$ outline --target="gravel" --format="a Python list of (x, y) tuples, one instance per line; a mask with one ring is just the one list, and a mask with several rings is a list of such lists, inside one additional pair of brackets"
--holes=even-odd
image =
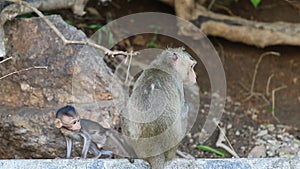
[[(288, 132), (291, 128), (291, 127), (283, 125), (277, 125), (270, 124), (266, 125), (260, 125), (259, 129), (256, 131), (252, 131), (256, 134), (252, 137), (255, 141), (255, 146), (248, 155), (248, 157), (264, 157), (264, 153), (267, 157), (300, 157), (300, 141), (291, 134)], [(262, 151), (264, 150), (265, 152)]]

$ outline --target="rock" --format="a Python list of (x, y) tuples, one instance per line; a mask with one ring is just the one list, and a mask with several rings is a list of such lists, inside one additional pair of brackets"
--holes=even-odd
[(252, 120), (254, 120), (258, 118), (258, 115), (254, 113), (253, 113), (251, 117)]
[(268, 124), (267, 126), (268, 130), (272, 132), (273, 130), (274, 132), (275, 128), (274, 124)]
[(268, 134), (268, 130), (261, 130), (257, 135), (258, 137), (263, 136), (267, 134)]
[(250, 152), (248, 155), (248, 158), (261, 158), (266, 157), (266, 147), (263, 145), (258, 145), (260, 146), (255, 146)]
[(230, 122), (227, 126), (227, 129), (231, 129), (232, 128), (232, 124)]
[(297, 154), (300, 150), (300, 141), (296, 140), (296, 138), (292, 135), (287, 132), (290, 130), (290, 127), (282, 125), (277, 125), (269, 124), (265, 127), (266, 126), (260, 126), (257, 133), (254, 137), (255, 141), (255, 145), (264, 145), (266, 149), (266, 156), (269, 157), (297, 157)]
[[(7, 46), (7, 57), (11, 56), (14, 58), (0, 65), (0, 77), (17, 70), (22, 70), (26, 70), (17, 74), (13, 74), (5, 78), (0, 80), (1, 87), (0, 92), (0, 158), (53, 158), (65, 156), (65, 141), (60, 132), (53, 126), (54, 114), (59, 108), (68, 104), (74, 105), (81, 116), (96, 121), (110, 127), (118, 126), (119, 111), (124, 105), (127, 95), (122, 86), (119, 80), (106, 65), (101, 57), (94, 48), (81, 45), (64, 45), (63, 43), (44, 21), (39, 18), (31, 18), (29, 19), (17, 19), (11, 22), (5, 23), (5, 32), (8, 39)], [(47, 18), (58, 28), (67, 39), (76, 40), (88, 40), (84, 33), (67, 24), (58, 16), (48, 16)], [(26, 69), (34, 66), (46, 66), (48, 69)], [(76, 151), (80, 152), (79, 146)]]
[(229, 95), (228, 97), (227, 95), (226, 100), (227, 103), (231, 103), (232, 101), (232, 99)]
[(268, 157), (274, 157), (275, 156), (275, 152), (271, 151), (267, 151), (266, 154), (267, 152)]

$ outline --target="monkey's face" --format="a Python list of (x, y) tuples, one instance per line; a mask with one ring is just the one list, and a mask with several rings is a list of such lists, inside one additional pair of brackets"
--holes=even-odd
[(64, 116), (63, 116), (61, 120), (63, 126), (70, 130), (75, 131), (77, 131), (81, 129), (80, 119), (79, 116), (74, 117)]
[(192, 61), (192, 59), (190, 63), (188, 66), (187, 78), (185, 82), (185, 84), (190, 85), (192, 85), (196, 83), (196, 75), (194, 70), (194, 66), (198, 63), (196, 61)]
[(194, 69), (195, 66), (197, 62), (193, 60), (185, 58), (180, 58), (176, 61), (178, 62), (176, 66), (177, 71), (180, 75), (181, 74), (182, 79), (186, 85), (192, 85), (196, 83), (196, 75)]

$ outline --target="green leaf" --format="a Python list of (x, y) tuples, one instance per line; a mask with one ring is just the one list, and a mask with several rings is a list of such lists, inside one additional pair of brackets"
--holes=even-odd
[(8, 37), (4, 37), (3, 40), (6, 44), (8, 41)]
[(15, 18), (30, 18), (35, 16), (35, 14), (33, 13), (30, 13), (26, 14), (19, 15)]
[(268, 123), (264, 122), (261, 124), (265, 127), (269, 126), (268, 125)]
[(220, 156), (221, 157), (225, 157), (226, 155), (226, 153), (222, 151), (218, 150), (208, 146), (202, 145), (198, 145), (197, 148), (201, 150), (214, 153)]
[(146, 47), (151, 47), (158, 48), (158, 45), (156, 43), (158, 36), (157, 38), (157, 34), (155, 34), (153, 38), (152, 37), (151, 41), (146, 44)]
[(272, 113), (273, 112), (273, 108), (272, 107), (268, 107), (266, 111), (269, 113)]
[(74, 27), (74, 24), (72, 20), (65, 20), (66, 23), (70, 25), (73, 25)]
[(91, 25), (86, 26), (87, 28), (94, 29), (99, 29), (103, 26), (101, 25), (95, 24), (94, 26), (93, 24)]
[(257, 7), (261, 1), (262, 0), (250, 0), (252, 4), (256, 9)]

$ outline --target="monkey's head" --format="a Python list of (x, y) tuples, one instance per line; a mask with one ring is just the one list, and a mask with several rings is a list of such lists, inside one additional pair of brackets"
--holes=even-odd
[(81, 129), (80, 118), (76, 111), (74, 107), (72, 106), (66, 105), (68, 106), (63, 107), (58, 110), (56, 114), (56, 118), (54, 122), (56, 127), (60, 129), (61, 128), (63, 127), (69, 130), (76, 131), (80, 130)]
[(198, 63), (194, 60), (193, 60), (191, 56), (187, 53), (183, 47), (179, 48), (170, 48), (164, 51), (166, 56), (169, 61), (171, 65), (176, 71), (175, 73), (179, 74), (184, 83), (188, 85), (191, 85), (196, 83), (196, 75), (194, 70), (194, 66)]

